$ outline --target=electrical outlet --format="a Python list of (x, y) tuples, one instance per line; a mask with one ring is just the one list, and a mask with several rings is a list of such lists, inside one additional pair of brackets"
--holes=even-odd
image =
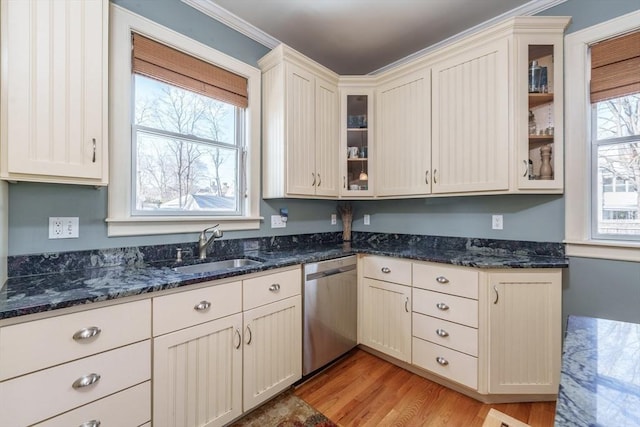
[(79, 217), (49, 217), (49, 239), (79, 238)]
[(337, 218), (336, 214), (331, 214), (331, 225), (336, 225), (337, 223)]
[(364, 215), (363, 219), (364, 225), (370, 225), (370, 215), (368, 214), (364, 214)]
[(283, 221), (283, 217), (280, 215), (271, 215), (271, 228), (286, 228), (286, 221)]
[(503, 215), (492, 215), (492, 229), (497, 230), (502, 230), (503, 228)]

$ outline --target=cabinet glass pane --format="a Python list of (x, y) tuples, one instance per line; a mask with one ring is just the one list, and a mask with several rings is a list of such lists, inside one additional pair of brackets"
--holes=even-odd
[(367, 114), (368, 110), (368, 95), (347, 95), (347, 153), (345, 153), (347, 164), (347, 191), (361, 191), (368, 190), (368, 118)]
[(529, 109), (528, 113), (529, 131), (528, 143), (529, 143), (528, 180), (554, 180), (554, 110), (554, 64), (553, 45), (529, 45), (528, 50), (529, 54), (528, 83), (528, 103)]

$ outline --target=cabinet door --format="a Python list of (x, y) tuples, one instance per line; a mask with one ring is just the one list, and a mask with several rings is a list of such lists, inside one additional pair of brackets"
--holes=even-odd
[(316, 78), (315, 101), (315, 161), (316, 185), (315, 194), (321, 196), (337, 196), (339, 191), (339, 163), (338, 159), (339, 139), (339, 98), (337, 86), (319, 78)]
[(287, 159), (286, 163), (287, 171), (287, 193), (299, 195), (314, 195), (316, 181), (315, 158), (315, 130), (314, 126), (315, 116), (315, 79), (313, 74), (293, 64), (286, 63), (286, 123)]
[(423, 69), (389, 82), (377, 89), (376, 100), (376, 123), (377, 129), (376, 144), (376, 194), (380, 196), (393, 196), (429, 194), (431, 186), (430, 167), (431, 140), (430, 119), (430, 75), (428, 69)]
[(277, 302), (255, 308), (244, 313), (244, 396), (243, 403), (245, 412), (253, 408), (284, 390), (302, 377), (302, 335), (301, 296), (297, 295)]
[(361, 343), (405, 362), (411, 362), (411, 287), (365, 278), (364, 277), (362, 290), (363, 292), (361, 308)]
[(24, 1), (2, 1), (2, 51), (7, 64), (2, 73), (3, 85), (7, 92), (3, 96), (3, 124), (6, 128), (3, 140), (2, 176), (6, 178), (48, 182), (106, 184), (107, 174), (106, 117), (108, 1), (100, 0), (75, 1), (71, 0), (54, 1), (26, 0)]
[(242, 315), (239, 313), (234, 315), (154, 338), (153, 387), (153, 423), (155, 427), (173, 426), (178, 427), (205, 426), (222, 426), (242, 414), (242, 355), (240, 331), (242, 326)]
[(526, 273), (493, 273), (489, 275), (489, 337), (489, 392), (511, 394), (554, 394), (558, 392), (561, 355), (561, 272), (548, 273), (528, 272)]
[(508, 39), (502, 39), (471, 50), (467, 50), (434, 65), (432, 70), (433, 86), (433, 123), (432, 160), (434, 193), (445, 193), (508, 190), (509, 164), (509, 90)]

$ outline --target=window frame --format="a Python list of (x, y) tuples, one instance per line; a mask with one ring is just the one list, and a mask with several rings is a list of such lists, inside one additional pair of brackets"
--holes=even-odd
[(570, 160), (565, 163), (565, 234), (566, 252), (568, 256), (635, 261), (640, 261), (640, 241), (597, 239), (592, 236), (592, 166), (591, 159), (592, 141), (591, 137), (592, 127), (592, 106), (589, 98), (590, 62), (589, 48), (593, 44), (640, 28), (640, 11), (635, 11), (565, 36), (565, 100), (571, 103), (571, 108), (565, 108), (565, 158)]
[[(114, 4), (110, 4), (109, 106), (110, 158), (109, 168), (111, 177), (108, 194), (107, 236), (130, 236), (197, 232), (218, 222), (224, 231), (259, 229), (262, 218), (259, 211), (260, 205), (260, 128), (261, 106), (261, 75), (260, 70)], [(132, 136), (134, 100), (133, 95), (133, 76), (131, 65), (131, 32), (140, 34), (247, 78), (249, 96), (244, 125), (246, 155), (244, 160), (245, 166), (245, 209), (241, 215), (197, 215), (145, 216), (135, 215), (132, 209), (133, 192), (132, 167), (133, 156)]]

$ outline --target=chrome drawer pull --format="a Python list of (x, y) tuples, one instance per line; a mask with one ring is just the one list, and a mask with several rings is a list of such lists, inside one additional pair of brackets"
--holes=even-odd
[(100, 427), (101, 423), (99, 420), (92, 420), (83, 423), (77, 427)]
[(449, 306), (447, 304), (443, 303), (437, 303), (436, 306), (439, 310), (445, 311), (449, 309)]
[(408, 306), (409, 300), (409, 299), (410, 298), (406, 297), (405, 304), (405, 311), (408, 312), (409, 312)]
[(386, 267), (382, 267), (381, 270), (381, 272), (387, 274), (391, 272), (390, 268)]
[(91, 373), (91, 374), (83, 376), (74, 381), (72, 385), (73, 388), (76, 389), (84, 388), (96, 383), (100, 380), (101, 376), (100, 375), (95, 373)]
[(442, 276), (438, 276), (436, 279), (437, 282), (441, 284), (445, 284), (449, 283), (449, 281), (446, 277)]
[(238, 344), (234, 347), (237, 349), (239, 349), (241, 344), (242, 343), (240, 330), (237, 327), (235, 331), (236, 332), (238, 340)]
[(246, 330), (247, 330), (248, 340), (246, 341), (246, 345), (250, 345), (252, 341), (252, 333), (250, 328), (249, 325), (247, 325)]
[(436, 362), (442, 366), (446, 366), (450, 363), (444, 358), (439, 356), (437, 357), (436, 358)]
[(74, 332), (73, 339), (77, 341), (86, 340), (96, 336), (100, 334), (101, 333), (101, 329), (99, 327), (95, 326), (85, 328), (81, 329), (75, 333)]
[(436, 334), (441, 337), (445, 337), (449, 336), (449, 333), (443, 329), (440, 329), (440, 328), (436, 330)]
[(280, 289), (280, 285), (278, 283), (274, 283), (276, 284), (272, 284), (269, 288), (269, 291), (274, 292), (278, 292)]
[(210, 308), (211, 304), (209, 301), (201, 301), (201, 302), (194, 306), (194, 310), (199, 311), (204, 311)]

